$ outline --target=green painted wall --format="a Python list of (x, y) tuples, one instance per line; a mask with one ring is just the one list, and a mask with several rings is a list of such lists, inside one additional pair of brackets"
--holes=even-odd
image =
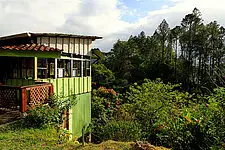
[(20, 86), (33, 85), (35, 84), (35, 81), (32, 79), (9, 79), (6, 81), (6, 85), (16, 86)]
[(70, 119), (69, 117), (71, 123), (70, 124), (70, 130), (72, 134), (73, 137), (80, 137), (82, 134), (82, 128), (86, 129), (86, 127), (90, 124), (91, 120), (91, 93), (87, 93), (85, 94), (77, 95), (78, 102), (77, 102), (76, 106), (74, 106), (70, 112)]
[(58, 95), (62, 95), (67, 96), (76, 94), (80, 94), (84, 93), (91, 92), (91, 77), (68, 77), (66, 78), (48, 79), (38, 79), (38, 81), (43, 82), (49, 82), (53, 84), (54, 88), (54, 93)]
[[(47, 79), (39, 79), (36, 81), (41, 82), (49, 82), (53, 84), (54, 88), (54, 93), (58, 95), (62, 95), (67, 96), (71, 95), (78, 94), (86, 93), (91, 91), (91, 77), (69, 77), (67, 78)], [(6, 81), (6, 85), (18, 86), (22, 86), (31, 85), (35, 84), (35, 81), (32, 79), (9, 79)]]

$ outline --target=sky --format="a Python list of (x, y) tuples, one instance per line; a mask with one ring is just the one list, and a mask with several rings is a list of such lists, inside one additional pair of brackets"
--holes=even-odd
[(103, 51), (110, 51), (117, 40), (127, 40), (132, 35), (136, 35), (143, 31), (148, 35), (151, 35), (164, 18), (168, 22), (171, 28), (177, 25), (180, 25), (182, 18), (196, 7), (201, 11), (203, 19), (205, 23), (216, 20), (220, 25), (225, 26), (225, 10), (224, 8), (225, 0), (0, 0), (0, 36), (1, 36), (24, 32), (49, 32), (66, 33), (82, 35), (91, 35), (102, 36), (103, 40), (96, 40), (93, 45), (93, 48), (99, 48)]

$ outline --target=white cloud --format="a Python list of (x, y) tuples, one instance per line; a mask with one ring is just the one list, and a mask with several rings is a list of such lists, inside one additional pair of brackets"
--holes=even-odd
[(142, 12), (137, 12), (137, 10), (128, 8), (126, 5), (118, 0), (45, 0), (0, 0), (0, 34), (9, 34), (27, 31), (40, 32), (63, 32), (77, 34), (104, 36), (102, 40), (98, 40), (94, 46), (97, 46), (106, 51), (111, 49), (113, 44), (118, 38), (123, 39), (127, 39), (131, 34), (135, 35), (139, 33), (143, 30), (148, 34), (152, 34), (161, 21), (165, 18), (172, 27), (180, 24), (180, 22), (184, 16), (192, 11), (194, 7), (199, 8), (203, 15), (203, 18), (207, 24), (210, 21), (217, 20), (221, 25), (225, 25), (225, 19), (223, 16), (225, 13), (223, 0), (166, 0), (175, 5), (171, 6), (164, 5), (161, 9), (149, 12), (146, 16), (141, 18), (132, 24), (121, 20), (121, 17), (125, 15), (136, 15)]
[(169, 7), (170, 6), (166, 5), (164, 5), (160, 8), (165, 9)]

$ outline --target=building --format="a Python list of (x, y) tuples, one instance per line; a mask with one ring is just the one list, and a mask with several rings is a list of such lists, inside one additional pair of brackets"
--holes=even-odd
[(0, 67), (1, 71), (0, 76), (0, 107), (17, 108), (19, 107), (22, 112), (26, 111), (28, 105), (34, 105), (48, 98), (53, 92), (57, 95), (61, 95), (67, 97), (74, 95), (79, 99), (75, 107), (69, 110), (69, 121), (64, 124), (69, 129), (74, 136), (80, 136), (82, 132), (82, 128), (86, 127), (91, 122), (91, 78), (90, 55), (92, 43), (94, 40), (102, 38), (95, 36), (84, 36), (68, 34), (50, 33), (23, 33), (8, 36), (0, 37)]

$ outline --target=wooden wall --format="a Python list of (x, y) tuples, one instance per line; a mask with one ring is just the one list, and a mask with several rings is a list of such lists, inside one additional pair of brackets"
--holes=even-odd
[(76, 38), (72, 38), (54, 37), (37, 37), (37, 43), (38, 43), (55, 48), (62, 49), (63, 49), (63, 52), (68, 53), (72, 53), (82, 55), (89, 55), (89, 51), (91, 50), (92, 40), (93, 39)]

